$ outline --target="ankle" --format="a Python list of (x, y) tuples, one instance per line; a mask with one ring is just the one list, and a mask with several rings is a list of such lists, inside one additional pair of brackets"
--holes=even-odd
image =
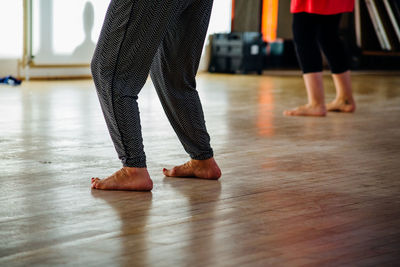
[(207, 166), (211, 164), (215, 164), (215, 161), (213, 157), (210, 158), (202, 160), (191, 159), (191, 163), (197, 166)]
[(312, 103), (308, 103), (308, 106), (312, 108), (320, 109), (324, 109), (322, 110), (326, 109), (325, 103), (311, 102)]
[(351, 104), (354, 103), (353, 97), (341, 96), (342, 97), (337, 97), (335, 98), (335, 102), (343, 103), (347, 104)]
[(122, 169), (129, 175), (134, 175), (139, 173), (143, 173), (144, 171), (147, 172), (147, 168), (130, 167), (123, 167)]

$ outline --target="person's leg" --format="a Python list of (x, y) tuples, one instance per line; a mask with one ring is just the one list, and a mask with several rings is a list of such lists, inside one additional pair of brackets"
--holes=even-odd
[(354, 112), (356, 108), (356, 104), (353, 95), (352, 90), (350, 70), (347, 71), (342, 73), (336, 74), (332, 74), (332, 75), (336, 90), (336, 97), (334, 100), (327, 104), (327, 110), (329, 111), (350, 112)]
[(212, 7), (212, 0), (198, 0), (196, 1), (188, 1), (188, 6), (179, 17), (173, 27), (169, 28), (168, 32), (157, 52), (151, 68), (151, 76), (164, 110), (172, 126), (180, 140), (184, 148), (192, 160), (181, 166), (177, 166), (170, 170), (164, 169), (163, 171), (166, 176), (177, 176), (194, 177), (210, 179), (217, 179), (221, 176), (221, 172), (213, 157), (213, 151), (210, 145), (210, 138), (206, 128), (202, 107), (196, 87), (196, 83), (195, 79), (208, 26)]
[(304, 13), (295, 13), (293, 16), (293, 34), (297, 57), (303, 73), (303, 77), (307, 91), (308, 99), (308, 103), (304, 105), (291, 110), (284, 111), (284, 114), (288, 116), (326, 116), (326, 111), (324, 99), (324, 92), (322, 78), (322, 59), (317, 40), (317, 35), (319, 24), (320, 15)]
[(318, 39), (321, 47), (328, 60), (331, 69), (336, 91), (336, 98), (326, 106), (329, 111), (354, 112), (356, 107), (352, 92), (349, 60), (349, 56), (345, 48), (343, 43), (339, 37), (338, 31), (340, 22), (341, 14), (336, 15), (324, 16), (324, 18), (321, 29), (318, 34)]
[(139, 113), (137, 101), (138, 95), (146, 80), (155, 54), (166, 33), (167, 29), (174, 21), (181, 10), (181, 1), (147, 0), (113, 0), (110, 4), (92, 62), (92, 72), (100, 102), (110, 134), (119, 157), (123, 164), (123, 169), (105, 179), (92, 178), (92, 188), (102, 189), (151, 190), (152, 183), (146, 168), (146, 159), (143, 148)]
[(307, 73), (303, 74), (303, 78), (307, 92), (308, 98), (308, 102), (306, 105), (300, 106), (294, 109), (285, 111), (283, 115), (292, 116), (326, 116), (326, 110), (324, 102), (324, 94), (323, 85), (322, 72), (314, 72), (312, 73)]

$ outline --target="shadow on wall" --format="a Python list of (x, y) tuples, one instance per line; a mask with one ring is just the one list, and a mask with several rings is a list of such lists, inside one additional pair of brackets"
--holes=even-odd
[(87, 2), (85, 5), (83, 16), (83, 24), (85, 36), (83, 43), (78, 46), (74, 51), (72, 55), (72, 57), (78, 59), (78, 57), (80, 61), (90, 62), (91, 59), (95, 49), (96, 44), (92, 41), (91, 37), (93, 29), (94, 23), (94, 8), (91, 2)]
[(63, 63), (86, 64), (90, 63), (92, 57), (96, 46), (91, 37), (94, 26), (95, 13), (93, 4), (90, 1), (86, 2), (83, 13), (83, 27), (85, 36), (83, 42), (75, 48), (71, 55), (60, 55), (55, 53), (53, 45), (54, 38), (53, 17), (53, 0), (42, 0), (40, 3), (40, 13), (45, 15), (40, 15), (39, 25), (40, 31), (40, 46), (39, 50), (35, 56), (35, 61), (40, 64)]

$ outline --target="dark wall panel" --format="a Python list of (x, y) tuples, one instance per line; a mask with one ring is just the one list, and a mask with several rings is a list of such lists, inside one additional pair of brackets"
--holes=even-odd
[(292, 39), (292, 15), (290, 12), (290, 5), (291, 1), (289, 0), (279, 0), (278, 9), (278, 18), (277, 33), (277, 37), (280, 38), (288, 39)]
[(261, 20), (261, 8), (262, 0), (235, 0), (234, 22), (233, 23), (233, 31), (240, 32), (260, 32)]

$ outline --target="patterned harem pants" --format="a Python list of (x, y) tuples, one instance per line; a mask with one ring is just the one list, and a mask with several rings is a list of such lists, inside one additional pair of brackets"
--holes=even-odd
[(195, 79), (209, 22), (213, 0), (112, 0), (108, 9), (100, 36), (91, 65), (92, 73), (103, 113), (113, 142), (119, 157), (125, 167), (146, 167), (146, 157), (144, 151), (137, 99), (140, 91), (144, 85), (149, 73), (166, 114), (172, 126), (186, 151), (192, 159), (207, 159), (213, 157), (213, 151), (210, 145), (210, 138), (207, 132), (202, 108), (196, 87)]

